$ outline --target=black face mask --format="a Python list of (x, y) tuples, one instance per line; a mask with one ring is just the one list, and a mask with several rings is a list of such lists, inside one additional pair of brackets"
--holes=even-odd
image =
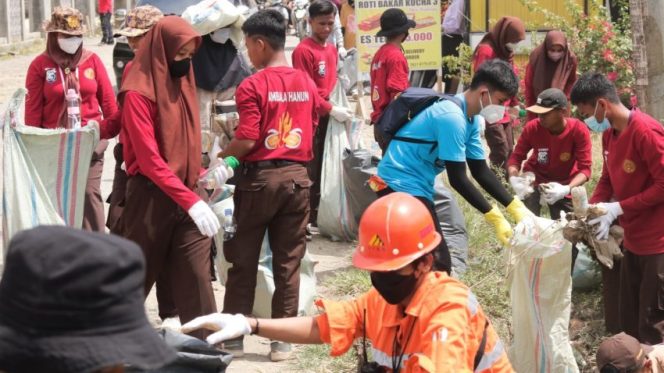
[(407, 275), (401, 275), (393, 271), (391, 272), (372, 272), (370, 276), (372, 284), (383, 298), (390, 304), (398, 304), (412, 294), (415, 288), (417, 281), (414, 273)]
[(191, 67), (191, 61), (190, 57), (185, 59), (171, 62), (169, 65), (169, 72), (172, 78), (180, 78), (188, 74)]

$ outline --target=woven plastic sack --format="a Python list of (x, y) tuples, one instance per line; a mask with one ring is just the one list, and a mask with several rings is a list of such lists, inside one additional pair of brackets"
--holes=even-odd
[[(318, 214), (318, 227), (321, 234), (328, 237), (334, 241), (353, 241), (357, 235), (358, 225), (349, 205), (344, 184), (343, 156), (345, 149), (350, 148), (349, 140), (346, 130), (346, 125), (337, 121), (332, 117), (330, 117), (325, 141), (320, 188), (321, 195)], [(331, 94), (330, 100), (333, 105), (349, 108), (349, 103), (340, 83), (337, 84)]]
[[(261, 318), (271, 318), (271, 302), (275, 289), (272, 268), (272, 253), (270, 249), (267, 232), (263, 240), (258, 264), (257, 281), (252, 314)], [(312, 315), (313, 302), (316, 295), (316, 277), (314, 271), (315, 262), (307, 251), (301, 261), (300, 274), (300, 283), (298, 316)], [(212, 209), (223, 224), (224, 210), (229, 209), (234, 209), (232, 194), (234, 189), (233, 185), (226, 185), (222, 193), (218, 194), (211, 203)], [(228, 269), (232, 266), (225, 258), (223, 254), (224, 237), (222, 228), (214, 238), (218, 253), (215, 262), (219, 280), (222, 285), (226, 285)]]
[(227, 0), (204, 0), (199, 3), (186, 8), (181, 16), (184, 19), (201, 35), (206, 35), (218, 29), (228, 27), (234, 24), (241, 17), (242, 13), (237, 7)]
[(24, 125), (21, 111), (26, 91), (21, 89), (14, 94), (5, 112), (2, 125), (4, 145), (3, 152), (3, 239), (5, 249), (11, 237), (20, 231), (42, 225), (65, 225), (77, 228), (81, 228), (84, 210), (84, 196), (90, 162), (95, 148), (99, 140), (99, 130), (97, 125), (92, 123), (80, 130), (44, 129)]
[(529, 216), (516, 226), (510, 250), (510, 274), (508, 281), (512, 310), (512, 327), (514, 331), (513, 343), (510, 352), (510, 360), (516, 372), (579, 372), (569, 340), (568, 330), (570, 314), (572, 282), (570, 274), (571, 258), (571, 244), (562, 237), (563, 223), (533, 216)]

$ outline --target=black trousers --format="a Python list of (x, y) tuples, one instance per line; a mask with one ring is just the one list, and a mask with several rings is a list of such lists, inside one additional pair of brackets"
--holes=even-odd
[(102, 42), (105, 43), (109, 43), (109, 44), (113, 42), (113, 34), (111, 22), (111, 14), (110, 12), (108, 13), (100, 13), (100, 17), (103, 36)]
[[(441, 241), (434, 253), (434, 270), (439, 271), (444, 271), (451, 275), (451, 257), (450, 252), (445, 240), (435, 208), (434, 202), (424, 197), (413, 196), (422, 202), (427, 208), (433, 220), (433, 222), (437, 232), (441, 235)], [(388, 187), (376, 193), (379, 198), (395, 192), (393, 189)]]

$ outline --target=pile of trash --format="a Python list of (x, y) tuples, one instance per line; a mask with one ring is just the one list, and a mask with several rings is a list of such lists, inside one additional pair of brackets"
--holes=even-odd
[(589, 224), (589, 222), (598, 217), (607, 213), (604, 209), (596, 205), (588, 205), (588, 198), (584, 187), (576, 187), (571, 190), (573, 205), (573, 212), (565, 215), (563, 219), (567, 222), (563, 230), (563, 237), (574, 244), (582, 244), (588, 247), (593, 257), (606, 267), (612, 270), (614, 263), (614, 259), (620, 259), (623, 255), (620, 248), (624, 235), (623, 228), (618, 225), (613, 225), (609, 231), (608, 239), (604, 240), (597, 240), (596, 235), (597, 227)]

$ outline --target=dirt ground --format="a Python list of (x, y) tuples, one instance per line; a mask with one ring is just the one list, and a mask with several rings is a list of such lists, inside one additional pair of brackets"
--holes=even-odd
[[(270, 362), (267, 356), (270, 349), (269, 340), (254, 336), (249, 336), (245, 341), (245, 356), (232, 362), (227, 372), (287, 372), (296, 370), (292, 361), (277, 363)], [(350, 266), (349, 258), (353, 247), (348, 243), (336, 243), (315, 235), (313, 242), (309, 243), (307, 249), (317, 263), (315, 267), (319, 284), (328, 275), (337, 270)], [(4, 112), (5, 105), (17, 88), (24, 87), (26, 73), (30, 63), (41, 51), (23, 55), (0, 58), (0, 110)], [(100, 56), (106, 67), (112, 82), (115, 82), (115, 75), (112, 68), (112, 46), (97, 46), (97, 39), (85, 39), (85, 46)], [(102, 179), (102, 195), (105, 200), (110, 192), (112, 184), (114, 161), (111, 150), (116, 140), (112, 140), (105, 154), (105, 161)], [(158, 316), (156, 297), (153, 290), (146, 302), (146, 312), (151, 323), (157, 326), (161, 323)], [(216, 281), (213, 285), (218, 307), (221, 311), (223, 305), (224, 287)], [(297, 38), (289, 37), (287, 43), (287, 53), (289, 57), (292, 50), (297, 43)], [(3, 256), (0, 254), (0, 272), (3, 265)]]

